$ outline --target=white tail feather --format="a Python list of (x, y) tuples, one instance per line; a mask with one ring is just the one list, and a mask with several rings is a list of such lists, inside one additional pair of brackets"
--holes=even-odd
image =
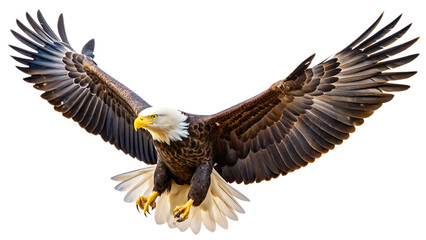
[[(243, 209), (237, 200), (249, 201), (249, 199), (231, 186), (214, 170), (211, 176), (211, 184), (205, 199), (200, 206), (195, 207), (191, 207), (190, 213), (187, 220), (181, 222), (177, 222), (172, 213), (175, 207), (183, 205), (186, 203), (190, 185), (178, 185), (173, 180), (170, 190), (165, 192), (157, 198), (157, 206), (155, 210), (155, 220), (157, 224), (163, 224), (167, 223), (170, 228), (177, 228), (181, 231), (186, 231), (189, 227), (195, 233), (199, 232), (202, 224), (209, 230), (213, 232), (216, 228), (216, 224), (225, 229), (228, 227), (228, 218), (232, 220), (238, 220), (238, 215), (234, 212), (244, 213)], [(155, 166), (145, 168), (125, 173), (112, 177), (113, 180), (122, 181), (114, 188), (119, 191), (127, 191), (124, 201), (128, 202), (135, 202), (139, 196), (148, 196), (151, 192), (154, 186), (153, 175), (154, 177)]]

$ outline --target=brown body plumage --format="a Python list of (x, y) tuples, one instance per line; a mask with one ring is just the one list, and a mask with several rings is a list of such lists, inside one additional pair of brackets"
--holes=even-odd
[(193, 175), (197, 167), (203, 164), (208, 164), (212, 165), (212, 160), (214, 155), (212, 143), (212, 138), (206, 130), (205, 124), (200, 117), (194, 116), (189, 116), (188, 122), (189, 122), (188, 130), (189, 136), (181, 141), (174, 141), (169, 144), (161, 142), (155, 141), (154, 145), (157, 150), (158, 159), (161, 159), (167, 166), (173, 176), (173, 179), (180, 184), (190, 184)]
[[(406, 90), (409, 86), (392, 82), (410, 77), (416, 72), (391, 72), (387, 70), (409, 63), (416, 58), (418, 54), (392, 59), (387, 59), (403, 51), (416, 42), (417, 38), (393, 47), (387, 47), (405, 34), (410, 25), (386, 37), (400, 19), (399, 17), (374, 34), (370, 35), (378, 24), (382, 16), (358, 38), (337, 54), (310, 68), (314, 54), (302, 62), (288, 77), (273, 84), (259, 95), (214, 115), (203, 116), (175, 111), (176, 116), (185, 118), (177, 122), (175, 132), (169, 136), (167, 132), (159, 133), (163, 126), (156, 126), (156, 119), (167, 118), (160, 114), (139, 96), (100, 69), (93, 60), (94, 41), (89, 41), (80, 55), (72, 49), (65, 34), (62, 14), (59, 20), (59, 39), (38, 11), (39, 26), (27, 13), (27, 18), (34, 32), (18, 21), (18, 25), (31, 40), (13, 31), (15, 37), (36, 52), (12, 46), (16, 51), (30, 58), (13, 58), (28, 67), (17, 67), (31, 76), (24, 79), (43, 92), (42, 96), (67, 118), (72, 118), (90, 133), (97, 134), (127, 154), (149, 164), (157, 164), (153, 177), (153, 193), (148, 197), (140, 197), (138, 205), (144, 208), (155, 207), (155, 199), (163, 194), (173, 192), (173, 184), (189, 186), (187, 197), (190, 201), (172, 213), (184, 222), (192, 205), (207, 209), (213, 205), (202, 205), (203, 201), (216, 201), (221, 197), (217, 189), (218, 185), (231, 200), (223, 202), (230, 212), (220, 212), (220, 206), (214, 222), (224, 224), (223, 216), (233, 218), (233, 210), (239, 211), (237, 204), (231, 207), (233, 196), (244, 199), (240, 194), (219, 181), (246, 183), (258, 182), (284, 175), (310, 163), (348, 138), (350, 133), (384, 103), (390, 101), (394, 95), (386, 92)], [(114, 179), (123, 181), (117, 188), (121, 190), (129, 190), (128, 201), (136, 201), (133, 196), (144, 183), (135, 181), (147, 171), (140, 171), (120, 175)], [(148, 109), (154, 111), (147, 115), (141, 114)], [(203, 222), (210, 230), (214, 229), (210, 224)], [(200, 229), (196, 223), (191, 229)], [(190, 225), (177, 225), (185, 229)], [(167, 220), (157, 220), (162, 223)]]

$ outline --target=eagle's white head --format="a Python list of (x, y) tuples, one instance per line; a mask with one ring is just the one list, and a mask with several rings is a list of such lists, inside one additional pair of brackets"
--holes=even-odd
[(141, 111), (138, 116), (134, 122), (135, 131), (136, 129), (143, 128), (149, 131), (153, 138), (155, 140), (169, 144), (170, 144), (170, 141), (180, 141), (189, 134), (187, 129), (189, 124), (186, 120), (187, 120), (187, 116), (180, 111), (175, 109), (170, 108), (154, 107), (150, 107)]

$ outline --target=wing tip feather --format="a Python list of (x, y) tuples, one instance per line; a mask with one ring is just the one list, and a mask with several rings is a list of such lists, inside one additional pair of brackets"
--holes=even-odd
[(348, 49), (350, 49), (356, 46), (357, 45), (367, 37), (377, 26), (381, 20), (384, 14), (384, 10), (382, 13), (372, 25), (357, 38), (350, 44), (345, 48), (342, 51), (342, 52)]

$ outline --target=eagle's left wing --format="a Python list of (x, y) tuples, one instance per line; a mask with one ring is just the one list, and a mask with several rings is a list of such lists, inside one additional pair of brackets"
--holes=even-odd
[(23, 80), (33, 84), (35, 88), (45, 92), (40, 96), (53, 105), (55, 110), (62, 113), (66, 117), (72, 119), (88, 132), (102, 137), (106, 141), (114, 145), (125, 153), (149, 164), (154, 164), (158, 160), (151, 135), (144, 129), (134, 130), (133, 123), (140, 111), (151, 106), (132, 91), (99, 68), (93, 60), (94, 40), (89, 41), (84, 47), (81, 54), (76, 52), (70, 45), (65, 32), (62, 14), (58, 21), (59, 38), (48, 25), (40, 11), (37, 15), (40, 25), (27, 13), (27, 19), (33, 29), (33, 31), (17, 20), (18, 27), (29, 37), (24, 36), (12, 30), (13, 35), (26, 46), (32, 49), (31, 51), (11, 45), (12, 48), (25, 57), (12, 57), (17, 61), (26, 66), (17, 68), (30, 75)]
[(329, 59), (309, 69), (313, 56), (307, 59), (292, 73), (285, 79), (277, 82), (264, 92), (242, 103), (214, 115), (206, 117), (207, 126), (216, 134), (215, 168), (227, 182), (250, 183), (257, 182), (286, 174), (308, 164), (348, 138), (350, 133), (355, 132), (355, 126), (359, 125), (384, 103), (391, 100), (393, 95), (385, 92), (401, 91), (406, 89), (410, 86), (392, 83), (390, 81), (405, 79), (415, 74), (415, 72), (389, 72), (385, 70), (401, 66), (416, 58), (417, 54), (390, 60), (384, 60), (403, 51), (413, 44), (417, 38), (397, 46), (385, 48), (401, 37), (408, 29), (410, 25), (384, 39), (384, 36), (398, 23), (399, 17), (370, 37), (368, 37), (379, 22), (381, 17), (359, 37), (346, 48)]

